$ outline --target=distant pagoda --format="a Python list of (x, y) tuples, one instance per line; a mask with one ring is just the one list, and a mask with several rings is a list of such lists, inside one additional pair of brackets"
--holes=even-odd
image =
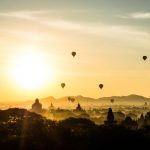
[(36, 102), (32, 104), (32, 109), (30, 110), (37, 113), (41, 113), (42, 111), (42, 104), (40, 103), (38, 98), (34, 101)]
[(111, 108), (109, 108), (108, 111), (107, 119), (108, 120), (104, 121), (105, 125), (109, 126), (116, 125), (117, 121), (114, 120), (114, 116), (113, 112)]

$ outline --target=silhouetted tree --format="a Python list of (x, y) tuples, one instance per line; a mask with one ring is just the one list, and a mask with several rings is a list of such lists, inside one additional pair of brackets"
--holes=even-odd
[[(71, 118), (58, 122), (49, 120), (35, 113), (30, 112), (24, 109), (19, 109), (13, 108), (15, 109), (11, 109), (0, 111), (0, 118), (1, 116), (0, 125), (0, 146), (2, 149), (21, 150), (41, 150), (46, 149), (57, 150), (61, 149), (62, 150), (81, 150), (85, 149), (87, 150), (103, 148), (108, 149), (120, 149), (120, 143), (126, 149), (130, 148), (134, 149), (139, 148), (145, 149), (149, 146), (150, 134), (150, 126), (146, 126), (139, 130), (130, 130), (135, 126), (135, 122), (128, 116), (121, 125), (117, 125), (109, 127), (106, 125), (95, 125), (95, 123), (87, 119), (79, 118)], [(113, 109), (109, 109), (108, 114), (107, 121), (114, 122), (114, 116), (112, 110)]]
[(127, 116), (123, 122), (122, 120), (122, 125), (129, 129), (136, 130), (138, 127), (138, 125), (136, 121), (132, 120), (133, 119), (129, 116)]
[(144, 126), (145, 118), (143, 114), (141, 114), (141, 115), (137, 122), (138, 123), (138, 127), (139, 129), (143, 127)]

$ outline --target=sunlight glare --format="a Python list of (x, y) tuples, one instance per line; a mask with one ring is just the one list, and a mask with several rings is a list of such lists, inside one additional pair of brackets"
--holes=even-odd
[(12, 68), (13, 78), (14, 78), (16, 83), (21, 87), (30, 90), (38, 89), (45, 85), (48, 81), (52, 79), (53, 73), (52, 67), (50, 66), (49, 65), (47, 59), (46, 61), (46, 57), (37, 51), (28, 51), (22, 54), (17, 56), (15, 60), (14, 66)]

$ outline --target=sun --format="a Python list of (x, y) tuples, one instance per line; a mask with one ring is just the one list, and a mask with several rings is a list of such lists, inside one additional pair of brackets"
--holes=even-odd
[(38, 89), (45, 85), (47, 83), (49, 79), (52, 79), (52, 75), (53, 71), (52, 70), (52, 66), (51, 68), (46, 60), (46, 59), (42, 54), (35, 51), (34, 52), (30, 50), (31, 51), (28, 51), (18, 55), (15, 60), (15, 62), (12, 68), (12, 74), (13, 78), (18, 86), (19, 86), (26, 89), (31, 90)]

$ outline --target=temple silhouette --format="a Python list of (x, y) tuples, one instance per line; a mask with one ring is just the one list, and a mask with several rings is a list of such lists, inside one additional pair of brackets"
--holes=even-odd
[(76, 111), (82, 111), (83, 109), (80, 104), (79, 102), (76, 108)]
[(38, 98), (34, 101), (36, 102), (32, 104), (32, 108), (31, 111), (37, 113), (41, 113), (42, 111), (42, 104), (40, 103)]
[(104, 124), (108, 126), (112, 126), (116, 125), (117, 121), (115, 121), (113, 112), (111, 108), (108, 109), (107, 119), (108, 120), (104, 121)]

